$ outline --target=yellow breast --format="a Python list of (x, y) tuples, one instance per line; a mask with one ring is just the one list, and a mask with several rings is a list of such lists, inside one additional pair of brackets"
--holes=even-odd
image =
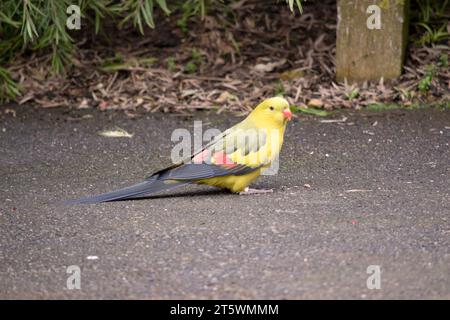
[(228, 189), (233, 192), (237, 193), (242, 191), (252, 183), (261, 173), (261, 169), (259, 169), (247, 174), (238, 176), (234, 175), (212, 178), (201, 180), (195, 183), (208, 185), (225, 189)]

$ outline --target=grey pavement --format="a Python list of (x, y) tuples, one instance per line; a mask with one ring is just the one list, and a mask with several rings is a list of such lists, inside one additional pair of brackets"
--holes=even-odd
[[(361, 299), (450, 298), (450, 110), (401, 110), (381, 112), (343, 112), (332, 115), (336, 119), (346, 118), (345, 122), (323, 123), (323, 118), (301, 115), (288, 126), (278, 175), (261, 177), (253, 187), (275, 189), (273, 194), (241, 196), (203, 186), (192, 186), (145, 199), (91, 205), (63, 206), (64, 200), (107, 191), (133, 184), (170, 163), (171, 133), (176, 128), (192, 128), (194, 118), (203, 120), (206, 128), (225, 129), (241, 119), (223, 114), (195, 113), (194, 117), (157, 113), (142, 115), (133, 119), (117, 113), (91, 111), (36, 110), (29, 106), (15, 107), (16, 117), (3, 105), (0, 116), (0, 298), (63, 299), (117, 299), (235, 298), (282, 299)], [(135, 134), (132, 138), (109, 138), (98, 135), (98, 131), (117, 126)], [(380, 266), (380, 289), (367, 289), (367, 268), (371, 265)], [(80, 289), (68, 290), (67, 266), (80, 266)]]

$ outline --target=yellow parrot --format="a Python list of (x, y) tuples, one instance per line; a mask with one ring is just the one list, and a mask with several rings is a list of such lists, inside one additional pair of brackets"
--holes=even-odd
[(208, 185), (230, 190), (235, 193), (246, 194), (266, 192), (271, 192), (271, 190), (255, 190), (247, 187), (277, 158), (282, 146), (284, 134), (287, 122), (291, 120), (292, 114), (287, 101), (279, 96), (263, 100), (243, 121), (228, 129), (216, 137), (202, 149), (183, 161), (153, 174), (141, 183), (122, 189), (94, 196), (67, 201), (68, 204), (89, 204), (117, 200), (137, 198), (165, 190), (173, 189), (191, 183)]

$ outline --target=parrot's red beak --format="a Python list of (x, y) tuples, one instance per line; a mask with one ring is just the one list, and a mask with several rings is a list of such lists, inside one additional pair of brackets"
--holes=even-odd
[(283, 113), (283, 115), (286, 119), (291, 120), (292, 116), (292, 113), (290, 109), (288, 108), (286, 109), (284, 109), (282, 113)]

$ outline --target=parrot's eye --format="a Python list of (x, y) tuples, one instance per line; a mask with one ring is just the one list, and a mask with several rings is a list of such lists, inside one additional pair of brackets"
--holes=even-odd
[(272, 111), (275, 109), (273, 108), (275, 107), (271, 106), (268, 108)]

